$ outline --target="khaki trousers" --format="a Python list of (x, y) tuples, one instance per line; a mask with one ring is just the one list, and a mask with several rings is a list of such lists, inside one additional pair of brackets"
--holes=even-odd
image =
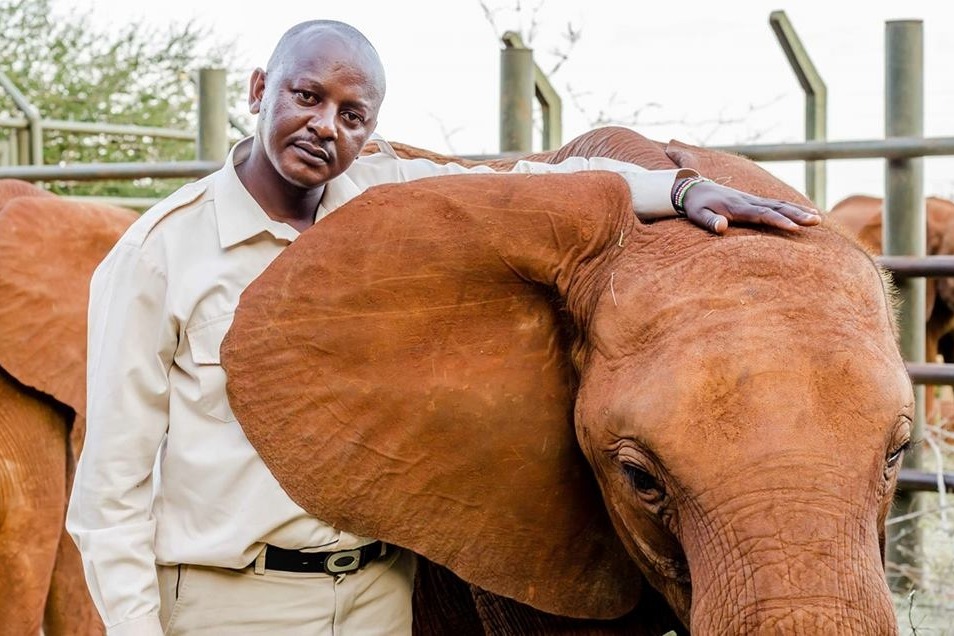
[(340, 575), (290, 573), (271, 570), (256, 575), (252, 567), (241, 570), (189, 565), (158, 566), (160, 594), (160, 621), (166, 635), (239, 636), (246, 634), (270, 634), (278, 636), (385, 636), (411, 635), (411, 603), (415, 566), (414, 554), (398, 549), (395, 554), (370, 564), (356, 572)]

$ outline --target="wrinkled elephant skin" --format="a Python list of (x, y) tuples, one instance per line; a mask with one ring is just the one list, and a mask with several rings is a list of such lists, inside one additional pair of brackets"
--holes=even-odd
[(0, 633), (35, 634), (42, 630), (48, 636), (101, 634), (105, 631), (88, 594), (78, 551), (64, 529), (65, 510), (75, 462), (83, 442), (85, 402), (86, 315), (89, 279), (94, 268), (136, 216), (135, 212), (110, 206), (70, 202), (25, 182), (0, 179), (0, 298), (0, 397), (0, 501)]
[[(897, 347), (885, 280), (864, 248), (829, 224), (791, 234), (738, 228), (717, 237), (678, 219), (642, 224), (634, 218), (624, 182), (608, 172), (570, 175), (470, 175), (373, 188), (305, 232), (245, 291), (222, 349), (232, 407), (250, 439), (287, 492), (305, 509), (342, 528), (408, 547), (478, 587), (556, 615), (600, 619), (627, 616), (632, 634), (688, 629), (699, 635), (783, 633), (896, 634), (897, 626), (882, 563), (884, 524), (909, 432), (913, 392)], [(786, 187), (739, 157), (709, 153), (680, 144), (659, 144), (615, 128), (575, 142), (599, 146), (611, 136), (614, 158), (646, 160), (652, 168), (707, 164), (706, 174), (756, 192), (786, 192)], [(665, 625), (662, 612), (672, 610), (682, 624)]]

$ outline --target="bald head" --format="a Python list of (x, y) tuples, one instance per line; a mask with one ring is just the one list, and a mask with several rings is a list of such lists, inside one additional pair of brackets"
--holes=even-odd
[(369, 40), (357, 29), (347, 23), (331, 20), (313, 20), (300, 23), (288, 29), (280, 39), (268, 61), (266, 72), (270, 75), (276, 76), (281, 75), (285, 66), (296, 61), (303, 51), (309, 51), (310, 47), (301, 46), (304, 41), (326, 41), (348, 51), (352, 58), (361, 62), (362, 67), (378, 93), (379, 100), (383, 100), (386, 87), (384, 68), (376, 50)]
[(258, 116), (255, 135), (248, 160), (237, 166), (239, 177), (257, 200), (273, 202), (291, 191), (300, 193), (300, 200), (292, 201), (294, 211), (285, 211), (286, 216), (301, 214), (311, 220), (325, 184), (347, 171), (375, 130), (385, 91), (384, 69), (375, 49), (359, 31), (341, 22), (321, 20), (301, 23), (288, 30), (279, 41), (265, 69), (257, 68), (252, 73), (249, 84), (249, 112)]

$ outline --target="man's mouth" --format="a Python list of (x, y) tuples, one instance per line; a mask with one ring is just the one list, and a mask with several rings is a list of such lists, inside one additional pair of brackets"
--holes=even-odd
[(297, 141), (294, 145), (303, 155), (325, 163), (331, 163), (331, 158), (330, 153), (323, 148), (305, 141)]

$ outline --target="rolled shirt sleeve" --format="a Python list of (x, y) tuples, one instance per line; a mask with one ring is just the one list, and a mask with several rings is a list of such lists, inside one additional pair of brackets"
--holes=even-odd
[[(638, 165), (604, 157), (570, 157), (557, 164), (527, 161), (518, 161), (509, 172), (535, 174), (570, 173), (584, 171), (600, 170), (614, 172), (622, 176), (630, 187), (634, 212), (641, 221), (679, 216), (672, 204), (671, 195), (674, 184), (677, 179), (699, 175), (694, 169), (648, 170)], [(487, 173), (496, 172), (488, 166), (464, 167), (456, 163), (438, 164), (426, 159), (414, 159), (399, 162), (404, 179), (411, 180), (443, 174)]]
[(571, 157), (558, 164), (519, 161), (512, 171), (534, 174), (558, 172), (576, 172), (590, 170), (599, 170), (615, 172), (624, 178), (630, 188), (634, 212), (641, 221), (678, 216), (672, 204), (671, 194), (676, 179), (699, 175), (696, 171), (689, 169), (649, 170), (637, 165), (603, 157), (584, 158), (580, 157)]
[(87, 438), (77, 469), (67, 515), (67, 529), (79, 547), (90, 592), (110, 634), (161, 634), (158, 616), (159, 598), (154, 549), (155, 523), (151, 516), (153, 466), (168, 425), (169, 370), (176, 345), (175, 331), (164, 310), (166, 282), (163, 274), (146, 260), (137, 245), (119, 243), (97, 270), (91, 280), (88, 343), (87, 412)]

